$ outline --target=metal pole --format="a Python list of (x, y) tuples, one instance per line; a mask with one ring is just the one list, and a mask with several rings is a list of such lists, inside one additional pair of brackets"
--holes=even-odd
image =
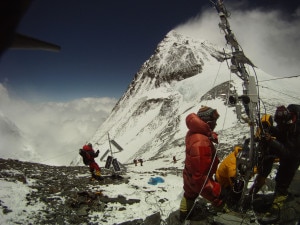
[(108, 136), (109, 146), (111, 153), (112, 158), (113, 156), (113, 152), (112, 151), (110, 137), (108, 132)]

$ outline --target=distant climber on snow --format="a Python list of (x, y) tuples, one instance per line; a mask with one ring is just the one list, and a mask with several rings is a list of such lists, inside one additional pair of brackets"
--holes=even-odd
[(138, 162), (140, 162), (140, 165), (143, 166), (143, 159), (139, 159)]
[(85, 145), (80, 149), (79, 153), (82, 157), (85, 165), (89, 165), (90, 171), (92, 175), (92, 179), (101, 180), (103, 180), (103, 178), (101, 175), (101, 170), (99, 166), (95, 161), (95, 158), (98, 157), (99, 153), (99, 149), (95, 152), (93, 148), (91, 143), (89, 143)]
[(177, 161), (176, 156), (173, 156), (173, 163), (177, 163)]
[(188, 130), (185, 140), (186, 148), (185, 152), (186, 154), (184, 171), (183, 169), (184, 195), (180, 204), (180, 222), (189, 219), (190, 212), (196, 200), (200, 195), (204, 198), (212, 203), (212, 205), (220, 210), (222, 210), (224, 203), (221, 196), (221, 185), (212, 178), (216, 171), (219, 163), (219, 160), (216, 154), (216, 150), (213, 143), (218, 143), (218, 139), (217, 134), (213, 131), (217, 124), (217, 120), (219, 117), (218, 110), (205, 106), (199, 109), (198, 114), (192, 113), (186, 117), (186, 123)]

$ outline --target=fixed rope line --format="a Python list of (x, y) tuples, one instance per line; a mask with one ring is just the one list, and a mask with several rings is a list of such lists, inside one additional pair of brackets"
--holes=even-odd
[(220, 70), (222, 63), (221, 61), (219, 64), (219, 67), (216, 75), (213, 83), (213, 87), (214, 87), (217, 79), (219, 75)]
[[(225, 124), (226, 119), (228, 110), (228, 102), (228, 100), (226, 105), (227, 105), (225, 108), (226, 109), (225, 112), (224, 118), (222, 126), (222, 129), (220, 131), (222, 132), (224, 130)], [(219, 144), (220, 142), (218, 138), (218, 144), (216, 148), (216, 156), (217, 154), (221, 149), (219, 148)], [(229, 82), (230, 85), (232, 77), (231, 76), (232, 73), (230, 71), (229, 79), (230, 77)], [(229, 84), (228, 86), (228, 91), (227, 95), (231, 94), (230, 93), (230, 86)]]
[(298, 97), (294, 97), (296, 96), (289, 95), (283, 92), (278, 91), (268, 87), (259, 85), (261, 88), (265, 88), (273, 91), (287, 96), (295, 99), (300, 100), (300, 98)]
[(255, 76), (256, 86), (258, 100), (256, 105), (257, 109), (256, 111), (257, 115), (256, 114), (257, 121), (257, 125), (258, 123), (260, 127), (262, 125), (260, 124), (261, 122), (260, 120), (261, 116), (260, 111), (261, 111), (260, 102), (261, 102), (260, 95), (260, 91), (258, 83), (258, 79), (256, 71), (254, 67), (255, 66), (251, 66), (253, 70)]
[[(210, 89), (214, 88), (217, 78), (219, 74), (222, 63), (223, 62), (220, 62), (218, 70), (215, 77), (214, 81), (212, 85), (212, 88)], [(206, 99), (205, 105), (207, 105), (208, 99)], [(215, 93), (214, 98), (216, 95)]]
[(274, 78), (265, 80), (257, 81), (260, 82), (265, 82), (274, 80), (285, 79), (293, 78), (300, 77), (300, 75), (295, 75), (293, 76), (286, 77), (282, 77)]

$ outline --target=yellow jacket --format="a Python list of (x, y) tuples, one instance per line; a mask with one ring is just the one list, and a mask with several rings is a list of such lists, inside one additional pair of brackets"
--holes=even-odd
[(220, 163), (218, 168), (216, 172), (216, 178), (217, 180), (220, 184), (222, 188), (225, 188), (233, 186), (233, 178), (237, 177), (236, 176), (236, 157), (241, 150), (242, 150), (242, 146), (237, 145), (233, 147), (233, 151)]

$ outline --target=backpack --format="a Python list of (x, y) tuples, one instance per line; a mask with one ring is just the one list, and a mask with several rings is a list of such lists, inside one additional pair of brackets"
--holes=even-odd
[(79, 149), (79, 153), (82, 157), (83, 158), (83, 162), (85, 165), (89, 165), (89, 160), (90, 162), (89, 158), (90, 160), (90, 155), (84, 150), (83, 149)]
[(289, 106), (288, 104), (287, 110), (288, 108), (289, 112), (295, 115), (296, 115), (296, 120), (295, 124), (296, 122), (294, 133), (297, 137), (300, 133), (300, 105), (296, 104), (290, 104)]

